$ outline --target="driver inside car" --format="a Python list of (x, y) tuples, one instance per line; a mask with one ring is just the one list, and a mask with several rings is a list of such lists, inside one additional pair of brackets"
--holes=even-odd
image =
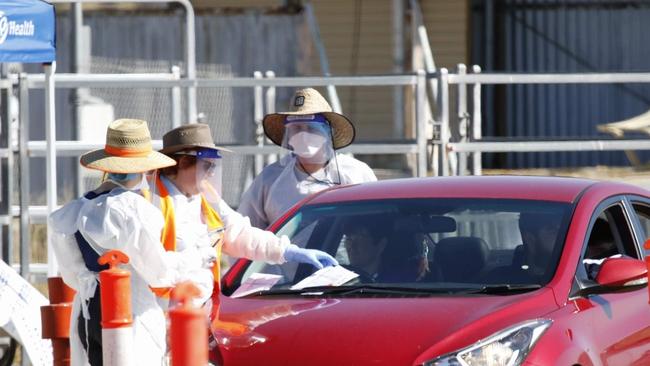
[(351, 270), (359, 274), (363, 282), (365, 278), (376, 281), (381, 261), (382, 254), (388, 242), (386, 236), (378, 229), (373, 230), (366, 226), (353, 222), (348, 224), (345, 230), (344, 242), (344, 246), (347, 253)]
[(347, 254), (349, 262), (349, 268), (360, 275), (360, 282), (375, 282), (388, 283), (415, 282), (421, 280), (429, 273), (428, 258), (428, 248), (421, 233), (393, 229), (393, 222), (385, 218), (368, 216), (350, 221), (344, 225), (343, 245)]

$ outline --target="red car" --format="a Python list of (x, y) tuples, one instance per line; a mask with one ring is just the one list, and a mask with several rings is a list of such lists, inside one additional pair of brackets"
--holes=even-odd
[[(298, 282), (313, 275), (315, 268), (302, 264), (271, 265), (262, 262), (238, 261), (224, 277), (218, 320), (212, 323), (211, 362), (226, 366), (249, 365), (650, 365), (650, 310), (643, 244), (650, 234), (650, 192), (631, 185), (569, 178), (485, 176), (393, 180), (336, 188), (308, 197), (271, 227), (301, 247), (321, 249), (336, 257), (341, 266), (359, 275), (343, 284), (296, 288)], [(243, 284), (253, 290), (247, 295), (235, 298), (231, 295)]]

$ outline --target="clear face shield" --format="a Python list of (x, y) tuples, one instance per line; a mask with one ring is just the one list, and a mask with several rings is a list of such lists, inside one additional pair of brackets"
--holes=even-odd
[(196, 151), (196, 184), (199, 192), (209, 203), (215, 207), (218, 205), (221, 200), (222, 186), (222, 178), (223, 172), (221, 156), (218, 150), (210, 149), (204, 149)]
[(335, 153), (332, 142), (332, 134), (329, 122), (320, 114), (314, 115), (305, 115), (287, 116), (285, 123), (285, 130), (282, 143), (283, 151), (292, 154), (300, 168), (316, 181), (331, 184), (339, 184), (340, 180)]

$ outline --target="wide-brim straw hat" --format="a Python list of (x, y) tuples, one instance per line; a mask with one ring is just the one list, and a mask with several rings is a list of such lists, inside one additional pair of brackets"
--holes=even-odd
[(193, 123), (174, 128), (163, 135), (163, 148), (159, 151), (164, 154), (169, 155), (185, 150), (198, 148), (202, 148), (230, 152), (231, 150), (215, 145), (212, 139), (212, 136), (209, 125), (201, 123)]
[(266, 136), (277, 145), (282, 146), (283, 139), (285, 128), (285, 123), (287, 116), (298, 115), (307, 115), (322, 114), (329, 122), (332, 130), (333, 148), (338, 149), (348, 146), (354, 141), (355, 135), (355, 128), (348, 118), (338, 113), (332, 112), (332, 108), (329, 104), (319, 92), (312, 88), (307, 88), (296, 91), (292, 98), (290, 106), (290, 111), (271, 114), (266, 115), (263, 120), (263, 126)]
[(106, 135), (106, 143), (104, 149), (91, 151), (81, 156), (80, 162), (84, 167), (111, 173), (139, 173), (175, 165), (175, 161), (167, 156), (152, 149), (151, 137), (146, 121), (134, 119), (118, 119), (109, 124)]

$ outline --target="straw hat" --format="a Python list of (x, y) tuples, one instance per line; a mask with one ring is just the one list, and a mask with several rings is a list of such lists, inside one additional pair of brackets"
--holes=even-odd
[(281, 146), (285, 129), (285, 121), (287, 116), (296, 115), (305, 115), (322, 114), (329, 122), (332, 130), (333, 148), (338, 149), (348, 146), (354, 141), (355, 133), (354, 127), (348, 118), (340, 114), (333, 112), (331, 107), (319, 92), (312, 88), (308, 88), (295, 91), (293, 96), (289, 112), (283, 112), (266, 115), (263, 120), (263, 125), (266, 136), (277, 145)]
[(209, 125), (200, 123), (194, 123), (181, 126), (173, 129), (164, 134), (163, 139), (163, 147), (159, 152), (167, 155), (171, 155), (180, 151), (193, 148), (205, 148), (215, 150), (231, 152), (232, 151), (215, 145), (212, 139), (212, 136)]
[(80, 163), (86, 168), (115, 173), (138, 173), (170, 166), (177, 164), (174, 160), (152, 149), (151, 137), (146, 121), (134, 119), (119, 119), (110, 123), (107, 130), (105, 148), (89, 152), (81, 156)]

